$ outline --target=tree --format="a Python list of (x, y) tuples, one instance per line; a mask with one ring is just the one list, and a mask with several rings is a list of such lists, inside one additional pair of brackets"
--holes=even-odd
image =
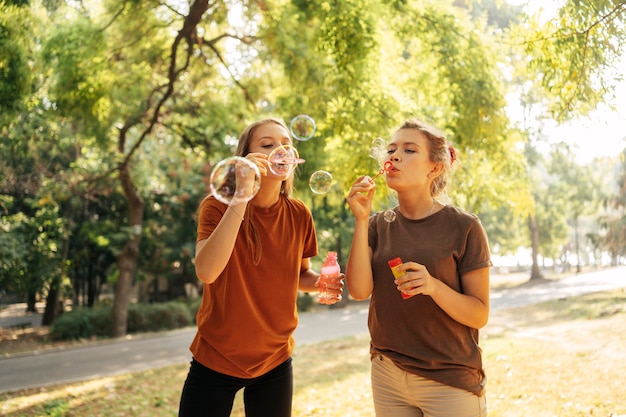
[(564, 199), (570, 221), (574, 229), (574, 249), (576, 256), (576, 272), (581, 272), (581, 260), (579, 226), (579, 222), (582, 215), (586, 214), (590, 214), (597, 211), (603, 197), (601, 184), (593, 173), (591, 166), (587, 165), (579, 165), (574, 160), (574, 156), (570, 148), (567, 145), (557, 146), (552, 154), (551, 163), (551, 171), (560, 178), (558, 189), (553, 193), (560, 196)]
[(514, 35), (520, 38), (520, 44), (524, 49), (525, 62), (527, 63), (529, 80), (536, 80), (542, 102), (553, 118), (558, 121), (569, 120), (576, 116), (587, 114), (613, 92), (619, 76), (615, 71), (615, 65), (621, 59), (626, 43), (626, 3), (618, 0), (592, 0), (584, 2), (568, 1), (559, 9), (558, 15), (542, 24), (539, 14), (523, 21), (513, 31)]
[[(206, 179), (215, 164), (231, 154), (233, 140), (248, 121), (271, 113), (287, 119), (304, 112), (317, 120), (317, 131), (313, 139), (296, 144), (307, 163), (300, 167), (296, 193), (312, 207), (322, 245), (340, 253), (348, 247), (352, 219), (344, 203), (345, 191), (358, 175), (374, 175), (381, 167), (367, 154), (373, 139), (387, 136), (404, 118), (418, 116), (443, 129), (457, 147), (461, 164), (450, 195), (457, 205), (485, 216), (485, 226), (504, 250), (510, 250), (520, 233), (503, 225), (518, 227), (533, 207), (524, 154), (527, 132), (512, 128), (505, 112), (509, 55), (502, 48), (511, 20), (509, 8), (499, 17), (497, 8), (490, 7), (488, 16), (451, 1), (404, 1), (348, 0), (331, 4), (324, 1), (294, 1), (180, 2), (109, 0), (102, 2), (49, 2), (47, 11), (37, 4), (30, 5), (31, 14), (42, 19), (31, 53), (34, 86), (28, 97), (34, 106), (20, 108), (20, 118), (5, 131), (17, 150), (27, 115), (36, 107), (52, 134), (37, 131), (39, 141), (21, 159), (63, 145), (63, 169), (44, 173), (47, 194), (37, 181), (30, 195), (45, 196), (66, 224), (67, 263), (62, 276), (72, 280), (75, 301), (93, 305), (103, 281), (115, 282), (114, 335), (124, 335), (131, 283), (158, 273), (181, 282), (192, 280), (193, 212), (206, 192)], [(308, 189), (308, 176), (321, 168), (333, 174), (335, 185), (326, 195), (313, 195)], [(377, 211), (395, 203), (381, 180), (376, 202)], [(11, 209), (32, 216), (35, 209), (27, 204), (18, 209), (17, 198)], [(7, 155), (14, 151), (0, 147)]]
[(625, 148), (620, 157), (621, 162), (620, 171), (617, 176), (617, 186), (614, 194), (607, 197), (605, 204), (610, 211), (606, 215), (601, 217), (599, 221), (604, 233), (599, 239), (602, 243), (602, 247), (610, 254), (612, 266), (619, 265), (619, 259), (626, 256), (626, 150)]

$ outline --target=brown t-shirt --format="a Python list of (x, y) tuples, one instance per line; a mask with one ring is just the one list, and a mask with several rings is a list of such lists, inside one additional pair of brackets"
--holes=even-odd
[(387, 261), (399, 256), (403, 262), (413, 261), (425, 265), (431, 275), (442, 281), (455, 290), (462, 293), (460, 276), (466, 272), (491, 266), (490, 255), (487, 238), (479, 219), (474, 215), (446, 205), (443, 209), (424, 219), (412, 220), (406, 218), (396, 209), (396, 221), (386, 222), (381, 212), (370, 217), (368, 240), (373, 252), (372, 266), (374, 281), (374, 288), (371, 299), (368, 323), (371, 336), (371, 353), (385, 355), (406, 371), (448, 385), (464, 389), (479, 395), (483, 395), (486, 378), (483, 370), (478, 330), (461, 324), (454, 320), (438, 307), (431, 297), (419, 294), (404, 301), (394, 282), (394, 278)]
[[(204, 285), (201, 305), (196, 317), (198, 330), (190, 348), (195, 359), (206, 367), (218, 372), (240, 378), (252, 378), (263, 375), (288, 359), (292, 354), (294, 343), (293, 333), (298, 323), (296, 302), (301, 264), (302, 259), (317, 255), (317, 242), (314, 224), (310, 211), (301, 201), (282, 196), (271, 208), (260, 208), (249, 204), (230, 259), (224, 270), (214, 283)], [(197, 241), (208, 238), (219, 222), (228, 206), (209, 196), (200, 207)], [(255, 265), (253, 259), (260, 249), (260, 261)], [(253, 227), (259, 235), (255, 244)]]

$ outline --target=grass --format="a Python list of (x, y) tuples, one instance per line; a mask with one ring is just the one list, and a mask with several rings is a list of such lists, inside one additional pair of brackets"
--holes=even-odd
[[(488, 376), (487, 399), (490, 417), (562, 417), (591, 416), (614, 417), (626, 414), (626, 401), (623, 396), (626, 365), (626, 295), (623, 289), (548, 302), (532, 306), (501, 311), (493, 314), (490, 323), (481, 333), (485, 367)], [(0, 415), (9, 417), (60, 416), (143, 416), (147, 417), (176, 416), (181, 389), (188, 365), (177, 365), (154, 370), (40, 389), (0, 394)], [(295, 392), (294, 397), (294, 416), (374, 417), (369, 379), (368, 336), (360, 336), (296, 347), (294, 355)], [(232, 417), (244, 417), (241, 395), (237, 396)]]

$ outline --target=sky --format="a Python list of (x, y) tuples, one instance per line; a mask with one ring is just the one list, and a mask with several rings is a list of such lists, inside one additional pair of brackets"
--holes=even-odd
[[(543, 131), (552, 143), (564, 142), (572, 145), (576, 153), (576, 160), (580, 163), (587, 163), (598, 157), (619, 155), (626, 147), (626, 55), (617, 68), (617, 73), (622, 75), (624, 79), (617, 87), (614, 99), (603, 105), (589, 115), (560, 125), (553, 123), (547, 123)], [(507, 0), (511, 4), (525, 4), (528, 13), (540, 12), (544, 19), (554, 15), (563, 0)]]

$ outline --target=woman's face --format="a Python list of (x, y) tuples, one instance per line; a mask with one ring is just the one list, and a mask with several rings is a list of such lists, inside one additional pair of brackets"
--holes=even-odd
[(400, 129), (394, 136), (391, 142), (388, 146), (388, 161), (392, 162), (392, 166), (386, 173), (386, 180), (389, 187), (395, 190), (399, 190), (405, 188), (415, 188), (430, 187), (430, 183), (433, 179), (431, 174), (436, 166), (436, 164), (430, 160), (430, 146), (427, 138), (423, 133), (415, 129)]
[[(249, 147), (249, 153), (256, 153), (268, 156), (275, 150), (284, 146), (291, 146), (292, 142), (288, 132), (284, 127), (275, 123), (266, 123), (257, 127), (254, 131), (250, 140)], [(270, 162), (266, 159), (257, 163), (264, 165), (267, 178), (276, 179), (282, 181), (288, 178), (294, 171), (296, 165), (274, 164), (270, 170)]]
[(263, 154), (268, 155), (277, 147), (284, 145), (291, 145), (291, 140), (287, 130), (283, 127), (275, 123), (265, 123), (255, 129), (251, 138), (249, 146), (249, 152), (263, 153)]

